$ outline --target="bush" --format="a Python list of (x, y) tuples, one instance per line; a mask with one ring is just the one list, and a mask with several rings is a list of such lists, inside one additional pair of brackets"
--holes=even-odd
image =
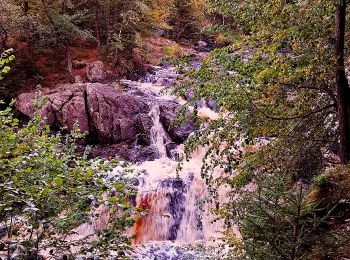
[[(75, 153), (76, 149), (75, 141), (83, 136), (77, 129), (73, 131), (71, 135), (52, 134), (47, 126), (41, 125), (39, 116), (23, 127), (19, 128), (19, 121), (14, 117), (10, 108), (0, 112), (0, 222), (5, 225), (7, 233), (6, 243), (8, 258), (12, 253), (11, 249), (14, 240), (21, 245), (23, 255), (36, 254), (50, 244), (54, 248), (62, 248), (61, 252), (69, 253), (70, 247), (63, 238), (75, 227), (85, 222), (93, 220), (94, 210), (102, 204), (113, 206), (113, 212), (106, 227), (107, 231), (99, 233), (99, 244), (90, 247), (91, 250), (105, 251), (111, 248), (118, 250), (121, 244), (128, 244), (128, 238), (124, 236), (124, 231), (134, 223), (134, 212), (128, 201), (136, 194), (130, 180), (122, 174), (106, 178), (110, 171), (120, 163), (116, 162), (97, 160), (87, 161), (87, 152), (81, 157)], [(84, 241), (80, 241), (80, 246), (84, 245)], [(20, 237), (13, 236), (21, 233)], [(107, 211), (112, 210), (105, 206)]]

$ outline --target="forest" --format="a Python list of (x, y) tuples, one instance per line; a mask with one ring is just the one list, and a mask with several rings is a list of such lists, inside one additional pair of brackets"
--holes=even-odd
[(0, 0), (0, 259), (13, 260), (123, 259), (140, 260), (302, 260), (350, 260), (350, 27), (347, 0), (34, 0)]

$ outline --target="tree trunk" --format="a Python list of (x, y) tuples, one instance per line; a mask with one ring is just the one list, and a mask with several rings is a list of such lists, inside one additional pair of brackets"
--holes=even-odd
[(62, 0), (61, 5), (61, 13), (64, 14), (66, 10), (66, 5), (65, 0)]
[(72, 60), (72, 56), (70, 46), (67, 46), (66, 51), (67, 49), (67, 66), (69, 74), (72, 78), (74, 78), (73, 69)]
[(340, 155), (341, 163), (345, 164), (350, 162), (350, 121), (349, 117), (350, 101), (350, 93), (348, 81), (346, 77), (345, 71), (344, 56), (344, 40), (345, 34), (346, 12), (346, 0), (338, 0), (336, 8), (336, 26), (335, 30), (336, 44), (336, 56), (337, 60), (336, 69), (336, 77), (337, 99), (337, 104), (339, 124), (339, 128), (341, 151)]
[[(28, 33), (26, 35), (25, 39), (29, 54), (32, 54), (32, 47), (33, 43), (32, 38), (32, 23), (28, 22), (26, 24), (26, 29)], [(28, 20), (28, 14), (30, 7), (29, 3), (28, 1), (24, 1), (23, 4), (23, 14)]]
[(24, 15), (27, 15), (29, 10), (29, 2), (27, 1), (26, 0), (23, 4), (23, 9)]
[(0, 47), (0, 51), (3, 51), (8, 48), (7, 47), (8, 34), (5, 28), (0, 24), (0, 30), (1, 40), (0, 45), (1, 43)]
[(108, 3), (107, 5), (106, 14), (106, 19), (105, 23), (106, 21), (105, 37), (104, 43), (107, 45), (109, 40), (109, 34), (111, 22), (111, 7)]
[(95, 26), (96, 32), (97, 48), (99, 49), (101, 45), (100, 33), (99, 26), (99, 0), (95, 0)]
[(52, 25), (53, 27), (54, 25), (54, 23), (52, 18), (48, 9), (47, 4), (45, 1), (46, 0), (41, 0), (41, 1), (43, 8), (45, 16), (47, 17)]

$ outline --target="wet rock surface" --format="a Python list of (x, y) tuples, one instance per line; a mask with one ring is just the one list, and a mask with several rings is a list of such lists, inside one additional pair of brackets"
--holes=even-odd
[[(137, 161), (141, 162), (158, 158), (162, 155), (157, 151), (159, 144), (155, 144), (155, 138), (151, 136), (156, 130), (157, 124), (161, 124), (165, 131), (166, 137), (163, 141), (166, 148), (166, 154), (170, 157), (176, 159), (176, 146), (186, 140), (191, 133), (197, 129), (196, 125), (190, 120), (177, 124), (175, 121), (182, 106), (175, 100), (163, 99), (160, 93), (160, 89), (174, 84), (178, 75), (173, 67), (154, 67), (154, 72), (136, 82), (129, 80), (122, 80), (118, 83), (105, 84), (101, 83), (77, 83), (64, 85), (41, 96), (39, 100), (42, 105), (39, 111), (43, 123), (48, 125), (54, 130), (63, 130), (72, 131), (75, 125), (79, 126), (80, 131), (89, 133), (83, 144), (93, 145), (90, 156), (108, 158), (117, 156), (129, 161)], [(38, 96), (36, 92), (20, 94), (16, 100), (16, 107), (23, 115), (33, 118), (38, 109), (34, 104)], [(104, 66), (97, 61), (87, 67), (87, 71), (103, 75)], [(102, 80), (99, 76), (95, 80)], [(79, 150), (84, 150), (82, 145)], [(95, 81), (92, 77), (90, 81)]]
[[(115, 148), (114, 155), (119, 154), (122, 155), (132, 154), (137, 159), (137, 153), (130, 152), (130, 147), (134, 148), (139, 145), (145, 147), (150, 145), (150, 131), (153, 124), (152, 119), (148, 116), (149, 110), (149, 106), (140, 97), (124, 92), (115, 89), (108, 84), (92, 83), (87, 83), (83, 84), (71, 84), (65, 85), (54, 92), (47, 95), (43, 105), (39, 112), (44, 123), (57, 130), (65, 128), (69, 131), (73, 130), (76, 123), (79, 127), (81, 132), (88, 132), (88, 139), (92, 142), (100, 145), (100, 151), (95, 153), (103, 156), (102, 147), (107, 147), (105, 155), (113, 155), (111, 148)], [(26, 93), (19, 96), (16, 101), (16, 106), (19, 111), (31, 118), (35, 116), (36, 109), (34, 104), (35, 94), (31, 93)], [(116, 147), (108, 147), (108, 145), (116, 145), (120, 145)], [(137, 151), (142, 154), (143, 152)]]
[[(175, 143), (179, 144), (185, 141), (191, 133), (195, 131), (198, 127), (194, 123), (193, 121), (188, 119), (184, 122), (179, 124), (175, 122), (178, 116), (178, 114), (182, 106), (175, 101), (167, 100), (160, 102), (160, 120), (163, 125), (165, 129), (169, 134), (171, 138)], [(190, 114), (187, 112), (187, 116)]]
[(186, 199), (184, 194), (187, 190), (186, 189), (186, 185), (183, 180), (175, 178), (173, 179), (166, 179), (159, 184), (162, 188), (166, 187), (174, 189), (170, 192), (165, 195), (169, 200), (168, 206), (168, 210), (173, 219), (174, 223), (169, 229), (169, 231), (167, 239), (171, 241), (176, 240), (180, 225), (184, 214), (185, 208), (185, 199)]
[(153, 66), (152, 69), (151, 73), (147, 75), (142, 78), (141, 79), (142, 82), (150, 83), (154, 84), (158, 86), (170, 87), (175, 85), (178, 77), (179, 75), (175, 68), (166, 66), (164, 67), (157, 66)]

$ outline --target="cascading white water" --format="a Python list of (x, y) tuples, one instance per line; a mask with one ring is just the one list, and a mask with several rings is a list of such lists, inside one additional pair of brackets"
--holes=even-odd
[[(191, 160), (183, 164), (181, 171), (177, 171), (178, 162), (166, 157), (166, 151), (165, 144), (170, 140), (167, 134), (159, 120), (159, 107), (156, 102), (152, 103), (150, 115), (154, 124), (151, 131), (151, 139), (152, 143), (158, 150), (161, 158), (154, 161), (144, 162), (135, 168), (141, 173), (136, 204), (147, 212), (147, 215), (139, 219), (134, 228), (135, 237), (133, 241), (134, 245), (143, 245), (153, 251), (155, 246), (161, 251), (163, 247), (159, 246), (159, 241), (172, 241), (175, 245), (195, 243), (200, 241), (207, 242), (212, 238), (216, 238), (220, 236), (220, 232), (223, 228), (223, 221), (217, 221), (212, 224), (213, 216), (210, 211), (211, 205), (203, 203), (208, 195), (207, 189), (205, 183), (200, 174), (205, 149), (199, 147)], [(148, 83), (142, 83), (140, 88), (152, 93), (156, 99), (167, 99), (175, 100), (174, 96), (163, 96), (159, 95), (161, 87), (159, 85)], [(213, 111), (206, 107), (202, 107), (199, 111), (199, 116), (204, 119), (216, 120), (218, 115)], [(153, 252), (145, 253), (143, 249), (143, 254), (134, 257), (137, 259), (154, 259)], [(178, 148), (178, 153), (182, 153), (181, 148)], [(181, 104), (184, 100), (176, 100)], [(169, 250), (168, 246), (163, 250)], [(203, 209), (200, 205), (204, 205)]]
[[(212, 205), (204, 202), (209, 196), (205, 182), (201, 177), (201, 170), (205, 148), (199, 146), (190, 160), (183, 163), (181, 170), (177, 172), (178, 162), (167, 157), (165, 144), (170, 140), (159, 119), (159, 100), (175, 100), (182, 105), (185, 101), (169, 95), (161, 95), (162, 86), (157, 83), (167, 81), (158, 78), (157, 71), (156, 74), (138, 84), (138, 88), (155, 99), (149, 104), (151, 108), (150, 115), (153, 121), (153, 126), (151, 130), (151, 144), (156, 147), (161, 156), (158, 160), (143, 162), (134, 168), (140, 172), (140, 182), (136, 202), (138, 206), (146, 211), (147, 215), (138, 219), (134, 227), (134, 235), (135, 254), (132, 259), (148, 260), (159, 259), (165, 260), (170, 259), (204, 259), (195, 252), (191, 251), (192, 258), (188, 258), (185, 248), (198, 243), (209, 245), (214, 241), (218, 242), (224, 227), (223, 221), (212, 222), (214, 216), (211, 212)], [(204, 105), (199, 108), (198, 116), (205, 120), (214, 120), (218, 119), (218, 114)], [(161, 75), (173, 75), (175, 71), (171, 67), (169, 73), (165, 69), (161, 69)], [(226, 198), (226, 191), (222, 190), (219, 198), (223, 203)], [(180, 145), (175, 151), (181, 156), (183, 152)]]
[(151, 144), (152, 144), (157, 148), (159, 155), (160, 158), (166, 157), (167, 153), (166, 152), (165, 144), (169, 142), (171, 140), (170, 139), (163, 126), (160, 121), (160, 110), (159, 106), (156, 102), (152, 102), (149, 114), (150, 118), (151, 117), (153, 124), (150, 134)]
[(144, 174), (141, 177), (137, 199), (137, 204), (142, 208), (148, 211), (148, 215), (138, 220), (135, 229), (136, 236), (134, 242), (136, 244), (152, 241), (159, 241), (168, 240), (187, 243), (202, 240), (209, 240), (216, 232), (220, 230), (222, 223), (218, 222), (212, 225), (208, 206), (201, 210), (199, 203), (207, 197), (207, 190), (204, 181), (200, 178), (201, 158), (194, 158), (189, 162), (184, 164), (183, 168), (178, 177), (176, 175), (176, 170), (178, 163), (165, 158), (154, 161), (144, 163), (137, 168)]
[[(164, 251), (172, 251), (175, 256), (177, 251), (172, 246), (188, 245), (199, 242), (206, 243), (212, 239), (217, 240), (223, 229), (223, 221), (212, 222), (213, 216), (210, 211), (212, 205), (206, 203), (202, 209), (201, 204), (209, 195), (204, 181), (201, 177), (201, 170), (205, 148), (199, 146), (190, 160), (183, 163), (181, 170), (177, 172), (178, 162), (167, 157), (166, 144), (171, 141), (160, 120), (160, 110), (158, 101), (162, 99), (175, 100), (173, 96), (164, 96), (160, 95), (162, 87), (157, 84), (137, 82), (129, 82), (145, 92), (151, 97), (148, 102), (150, 107), (149, 115), (152, 119), (153, 123), (150, 134), (151, 144), (157, 148), (160, 158), (153, 161), (147, 161), (134, 166), (135, 170), (139, 173), (139, 183), (136, 204), (147, 212), (147, 215), (138, 219), (133, 229), (134, 237), (133, 242), (136, 254), (131, 259), (147, 260), (160, 259), (173, 259)], [(77, 229), (79, 236), (91, 235), (98, 230), (105, 227), (99, 227), (99, 220), (91, 224), (86, 224)], [(202, 107), (198, 113), (201, 118), (211, 120), (217, 120), (218, 114), (206, 107)], [(225, 191), (223, 191), (220, 199), (222, 203), (225, 198)], [(160, 252), (161, 257), (155, 258), (155, 250)], [(182, 147), (178, 146), (177, 153), (182, 154)], [(115, 168), (113, 175), (117, 175), (120, 168)], [(181, 104), (184, 100), (176, 100)], [(190, 258), (194, 260), (203, 258)], [(186, 258), (173, 258), (177, 259), (188, 259)], [(162, 73), (166, 75), (163, 68)]]
[[(195, 252), (191, 252), (193, 258), (179, 257), (183, 252), (178, 251), (179, 248), (185, 248), (190, 245), (202, 244), (209, 246), (218, 242), (223, 230), (223, 221), (211, 222), (214, 218), (210, 211), (213, 205), (201, 202), (207, 198), (208, 192), (204, 181), (200, 176), (200, 170), (205, 149), (200, 147), (190, 161), (184, 163), (181, 170), (176, 177), (178, 163), (167, 158), (142, 163), (136, 168), (141, 172), (137, 203), (139, 206), (148, 212), (147, 216), (140, 218), (137, 222), (134, 228), (135, 237), (134, 241), (136, 255), (132, 259), (148, 260), (159, 259), (210, 259), (208, 258), (202, 258)], [(223, 189), (219, 199), (224, 202), (226, 193)], [(202, 209), (200, 205), (204, 205)]]

